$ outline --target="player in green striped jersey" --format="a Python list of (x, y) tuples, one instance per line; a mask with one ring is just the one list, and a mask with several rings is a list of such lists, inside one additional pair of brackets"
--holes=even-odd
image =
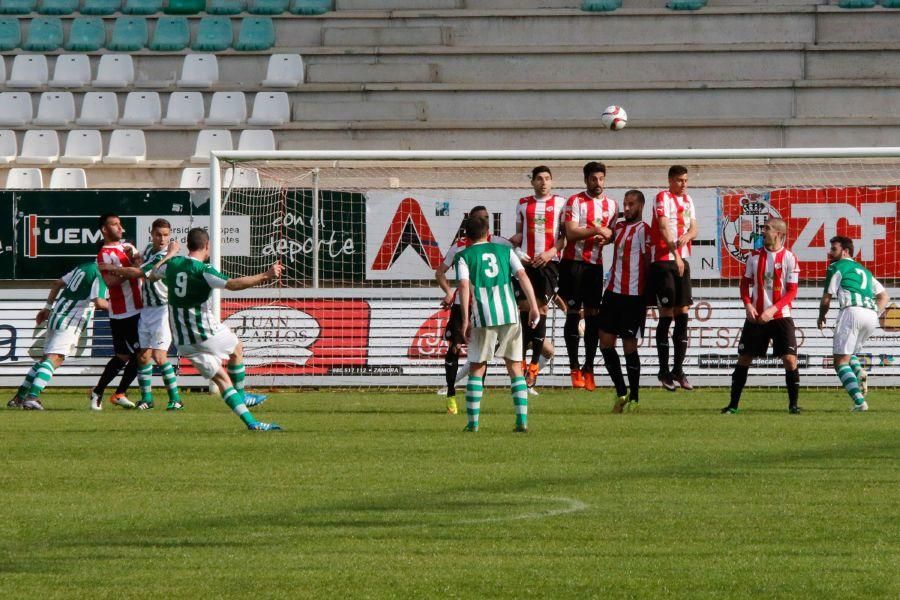
[[(226, 403), (241, 419), (250, 430), (279, 430), (278, 425), (258, 422), (249, 411), (245, 402), (242, 345), (232, 331), (215, 317), (210, 297), (213, 289), (243, 290), (280, 277), (282, 265), (277, 261), (265, 272), (255, 275), (230, 279), (207, 263), (209, 256), (209, 235), (201, 227), (189, 230), (187, 238), (188, 257), (176, 256), (151, 273), (151, 279), (162, 277), (167, 285), (172, 332), (180, 354), (187, 357), (201, 374), (216, 384)], [(228, 371), (222, 367), (223, 359), (228, 359)]]
[(818, 319), (818, 328), (823, 329), (832, 298), (837, 297), (840, 307), (833, 334), (833, 351), (834, 367), (843, 386), (853, 402), (852, 412), (863, 412), (869, 410), (865, 398), (867, 391), (867, 375), (857, 356), (866, 341), (879, 325), (878, 320), (889, 300), (889, 296), (882, 285), (866, 267), (853, 260), (854, 247), (853, 240), (844, 236), (834, 236), (830, 241), (829, 261)]
[(541, 318), (533, 288), (521, 262), (510, 247), (487, 241), (489, 227), (487, 219), (471, 216), (466, 222), (466, 236), (475, 243), (458, 253), (456, 260), (458, 291), (461, 305), (464, 338), (470, 338), (468, 349), (469, 375), (466, 388), (467, 431), (478, 431), (483, 382), (487, 362), (497, 355), (504, 359), (511, 379), (511, 388), (516, 415), (515, 432), (527, 432), (527, 389), (521, 363), (522, 351), (522, 332), (518, 316), (519, 311), (511, 281), (512, 274), (516, 276), (527, 299), (529, 326), (534, 327)]
[(9, 407), (30, 410), (44, 410), (39, 398), (46, 385), (77, 343), (80, 336), (92, 319), (95, 307), (104, 310), (109, 307), (105, 298), (107, 291), (96, 262), (89, 262), (77, 266), (51, 285), (46, 304), (36, 315), (37, 326), (47, 321), (47, 329), (42, 359), (33, 365), (12, 400), (8, 402)]

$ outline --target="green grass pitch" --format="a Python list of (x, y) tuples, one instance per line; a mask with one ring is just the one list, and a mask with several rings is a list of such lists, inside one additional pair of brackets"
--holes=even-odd
[(2, 514), (0, 521), (0, 598), (246, 597), (487, 598), (654, 598), (669, 597), (900, 598), (900, 407), (895, 390), (872, 390), (868, 414), (849, 414), (849, 399), (839, 390), (801, 392), (802, 416), (787, 415), (784, 390), (746, 392), (740, 416), (719, 415), (726, 390), (669, 393), (647, 389), (639, 414), (611, 415), (611, 392), (549, 391), (530, 399), (530, 434), (512, 434), (513, 410), (508, 390), (486, 389), (479, 434), (462, 434), (466, 416), (443, 415), (443, 399), (433, 394), (384, 391), (277, 393), (255, 413), (286, 428), (282, 433), (248, 433), (217, 397), (188, 394), (183, 413), (124, 411), (108, 405), (99, 415), (88, 411), (86, 398), (49, 389), (45, 394), (46, 413), (5, 410), (0, 419)]

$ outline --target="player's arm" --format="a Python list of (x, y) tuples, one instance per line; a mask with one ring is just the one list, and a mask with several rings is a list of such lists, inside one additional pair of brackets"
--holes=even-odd
[(765, 323), (771, 320), (775, 314), (791, 304), (796, 299), (798, 292), (800, 270), (798, 262), (792, 253), (789, 253), (787, 258), (783, 265), (783, 271), (786, 277), (784, 293), (774, 304), (763, 312), (760, 316), (760, 322)]
[(41, 325), (49, 316), (52, 310), (55, 301), (59, 293), (59, 291), (67, 285), (65, 279), (61, 278), (54, 281), (51, 285), (45, 305), (41, 310), (39, 310), (35, 318), (36, 324)]
[(145, 273), (140, 267), (125, 267), (107, 263), (98, 265), (99, 269), (103, 275), (104, 281), (106, 281), (108, 276), (112, 276), (116, 278), (121, 282), (123, 280), (139, 279), (145, 277)]
[(97, 297), (93, 299), (93, 303), (97, 310), (109, 310), (109, 301), (104, 298)]
[(696, 238), (698, 232), (696, 214), (694, 208), (693, 201), (691, 201), (689, 209), (691, 213), (691, 224), (687, 232), (677, 239), (677, 244), (679, 248), (684, 246)]
[(98, 277), (93, 283), (90, 297), (95, 307), (99, 310), (109, 310), (109, 303), (107, 299), (108, 291), (107, 287), (102, 277)]
[(435, 271), (435, 279), (441, 289), (444, 293), (444, 297), (441, 301), (441, 306), (444, 308), (448, 308), (452, 305), (453, 299), (453, 289), (446, 275), (447, 271), (449, 270), (449, 266), (442, 262)]
[(817, 321), (817, 325), (820, 330), (824, 328), (826, 321), (826, 315), (829, 310), (832, 297), (831, 293), (825, 292), (822, 297), (820, 302), (819, 311), (819, 315)]
[(254, 287), (262, 283), (276, 279), (281, 276), (282, 268), (280, 261), (276, 261), (267, 271), (259, 274), (229, 279), (225, 282), (224, 289), (231, 291), (238, 291)]
[(817, 325), (820, 330), (825, 326), (827, 313), (830, 307), (831, 300), (838, 291), (840, 287), (841, 278), (841, 274), (834, 265), (830, 265), (826, 271), (826, 276), (823, 295), (820, 302), (819, 311), (819, 315), (817, 321)]
[(747, 320), (752, 322), (756, 322), (759, 316), (759, 315), (752, 301), (750, 291), (752, 279), (745, 276), (740, 280), (740, 296), (744, 306)]
[(470, 328), (470, 287), (468, 265), (462, 260), (456, 260), (457, 280), (457, 292), (459, 296), (462, 321), (462, 333), (464, 338), (468, 339)]

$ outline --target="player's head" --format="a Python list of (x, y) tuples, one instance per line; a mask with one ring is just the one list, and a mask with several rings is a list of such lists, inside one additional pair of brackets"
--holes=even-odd
[(487, 236), (489, 229), (489, 223), (487, 218), (482, 216), (474, 216), (470, 215), (466, 221), (465, 230), (467, 239), (477, 242), (487, 238)]
[(830, 248), (828, 254), (829, 262), (834, 262), (842, 259), (843, 258), (852, 258), (854, 254), (854, 243), (851, 238), (844, 236), (834, 236), (829, 240), (830, 244)]
[(763, 226), (763, 232), (764, 244), (767, 249), (772, 250), (780, 249), (785, 243), (787, 231), (787, 224), (783, 219), (777, 218), (769, 218)]
[(591, 197), (599, 197), (603, 192), (605, 185), (606, 166), (600, 162), (592, 161), (585, 164), (583, 168), (584, 181), (586, 190)]
[(150, 232), (151, 241), (154, 247), (154, 249), (159, 250), (165, 247), (170, 243), (171, 231), (171, 225), (169, 221), (163, 218), (159, 218), (154, 220), (151, 225)]
[(683, 194), (687, 186), (688, 178), (688, 169), (681, 165), (674, 165), (669, 168), (668, 175), (669, 191), (674, 194), (679, 195)]
[(635, 189), (633, 189), (626, 192), (623, 201), (623, 216), (626, 222), (635, 222), (642, 219), (645, 202), (645, 198), (642, 192)]
[(111, 213), (105, 213), (99, 217), (99, 223), (100, 229), (106, 243), (116, 243), (122, 240), (125, 232), (118, 215)]
[(201, 255), (205, 259), (209, 254), (209, 235), (207, 231), (202, 228), (193, 228), (188, 232), (187, 241), (188, 251), (193, 254)]
[(531, 181), (536, 197), (542, 197), (547, 196), (550, 192), (552, 188), (552, 174), (550, 168), (544, 165), (540, 165), (531, 170)]

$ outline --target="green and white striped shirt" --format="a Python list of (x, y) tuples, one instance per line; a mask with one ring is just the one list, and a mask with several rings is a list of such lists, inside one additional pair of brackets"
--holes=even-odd
[(838, 299), (841, 309), (855, 306), (877, 311), (876, 296), (885, 290), (883, 286), (866, 267), (850, 258), (843, 258), (832, 263), (826, 271), (825, 292)]
[(178, 256), (171, 259), (156, 270), (168, 288), (169, 317), (173, 335), (177, 346), (200, 343), (217, 333), (223, 326), (214, 315), (210, 296), (213, 288), (223, 289), (229, 277), (219, 272), (210, 265), (189, 256), (185, 257)]
[(77, 266), (61, 278), (65, 285), (56, 300), (48, 320), (47, 327), (52, 330), (62, 330), (68, 328), (73, 328), (79, 331), (84, 328), (93, 316), (94, 306), (93, 301), (97, 298), (106, 298), (107, 289), (99, 271), (97, 263), (93, 261)]
[[(154, 281), (147, 280), (142, 287), (143, 306), (147, 307), (153, 307), (166, 306), (167, 302), (168, 291), (164, 281), (161, 279)], [(142, 254), (142, 263), (139, 268), (147, 275), (164, 259), (167, 253), (168, 249), (165, 247), (160, 250), (154, 250), (152, 243), (145, 248)]]
[(521, 262), (510, 247), (487, 241), (474, 244), (458, 253), (456, 258), (457, 280), (469, 280), (473, 302), (472, 317), (475, 327), (487, 327), (518, 323), (518, 311), (510, 276), (523, 269)]

